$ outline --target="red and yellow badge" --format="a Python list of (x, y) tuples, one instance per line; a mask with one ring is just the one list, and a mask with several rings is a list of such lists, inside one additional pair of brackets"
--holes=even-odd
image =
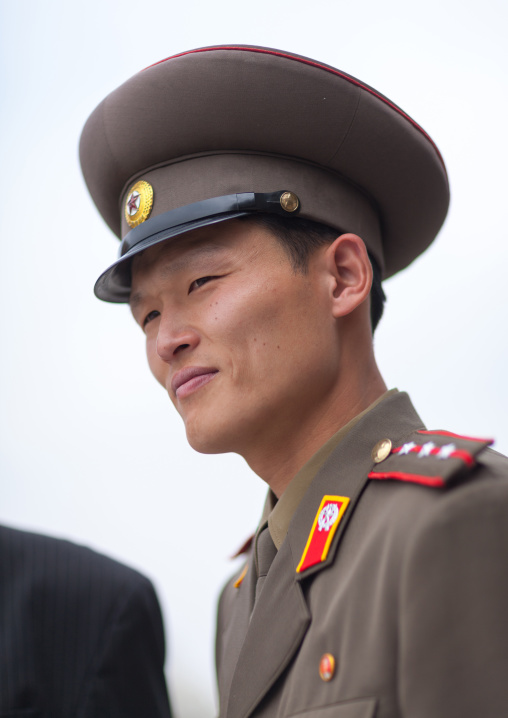
[(300, 573), (314, 565), (323, 562), (326, 558), (334, 535), (350, 500), (348, 497), (325, 495), (322, 500), (309, 535), (301, 560), (297, 567), (296, 572)]
[(149, 216), (151, 212), (153, 204), (153, 188), (148, 182), (141, 180), (134, 184), (128, 192), (125, 204), (125, 218), (129, 226), (133, 228), (145, 221)]

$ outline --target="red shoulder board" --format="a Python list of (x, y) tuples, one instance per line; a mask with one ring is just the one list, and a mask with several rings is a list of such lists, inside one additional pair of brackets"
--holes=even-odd
[[(445, 431), (431, 431), (421, 430), (412, 433), (403, 444), (391, 447), (389, 452), (385, 450), (381, 458), (373, 457), (376, 462), (374, 469), (368, 475), (369, 479), (391, 479), (416, 483), (433, 487), (445, 487), (452, 483), (461, 473), (476, 466), (476, 456), (494, 441), (490, 439), (482, 439), (464, 436)], [(385, 439), (382, 443), (386, 447), (392, 443)]]

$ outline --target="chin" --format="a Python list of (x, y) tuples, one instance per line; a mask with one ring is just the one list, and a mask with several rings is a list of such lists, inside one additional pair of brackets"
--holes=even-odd
[(222, 432), (218, 430), (218, 426), (208, 426), (202, 422), (186, 422), (185, 425), (188, 444), (196, 451), (205, 454), (212, 454), (227, 453), (231, 451), (227, 441)]
[(216, 454), (238, 452), (242, 437), (238, 422), (232, 422), (227, 425), (218, 422), (216, 418), (211, 418), (209, 422), (203, 421), (203, 417), (198, 421), (186, 421), (185, 424), (187, 439), (189, 444), (195, 451), (205, 454)]
[(190, 446), (196, 451), (203, 454), (216, 454), (229, 453), (235, 450), (228, 445), (228, 443), (219, 437), (214, 436), (210, 436), (204, 433), (195, 434), (187, 432), (187, 439)]

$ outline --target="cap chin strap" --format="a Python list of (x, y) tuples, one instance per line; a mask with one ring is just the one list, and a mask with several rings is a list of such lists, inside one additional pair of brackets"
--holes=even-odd
[(286, 190), (269, 193), (239, 193), (203, 200), (171, 210), (165, 213), (149, 219), (128, 232), (121, 243), (119, 255), (121, 257), (128, 253), (141, 242), (148, 240), (153, 244), (163, 240), (166, 233), (170, 236), (178, 234), (177, 228), (192, 223), (202, 221), (201, 227), (212, 222), (214, 218), (219, 219), (231, 214), (240, 216), (249, 213), (269, 213), (284, 216), (297, 214), (300, 208), (299, 201), (295, 194)]

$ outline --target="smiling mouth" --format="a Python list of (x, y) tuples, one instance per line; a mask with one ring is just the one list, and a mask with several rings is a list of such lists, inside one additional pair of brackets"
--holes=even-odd
[(200, 388), (211, 381), (217, 375), (218, 370), (210, 368), (198, 367), (188, 367), (176, 373), (171, 382), (171, 387), (175, 395), (178, 399), (182, 399), (193, 393)]

